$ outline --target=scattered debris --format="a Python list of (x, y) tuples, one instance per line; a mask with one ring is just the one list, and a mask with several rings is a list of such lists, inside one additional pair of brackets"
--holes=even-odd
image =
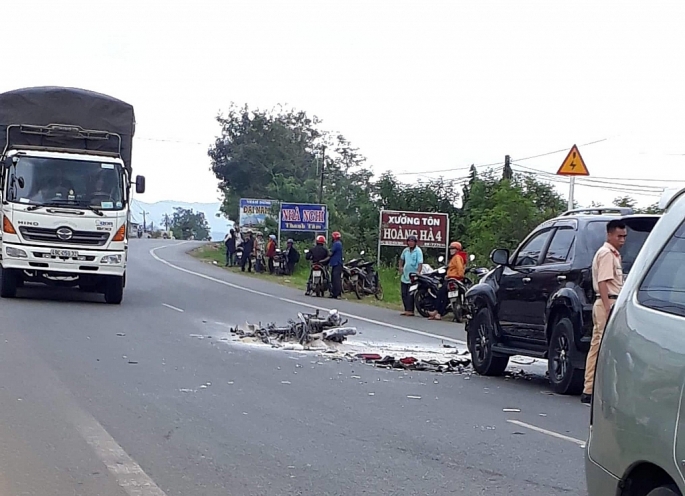
[(290, 381), (281, 381), (281, 384), (288, 385), (292, 384), (291, 383)]
[(373, 396), (376, 394), (373, 392), (369, 392), (368, 394), (369, 396)]
[(520, 409), (516, 408), (503, 408), (503, 412), (510, 413), (520, 413), (521, 411)]
[(278, 326), (274, 323), (270, 323), (265, 327), (247, 323), (245, 330), (238, 327), (231, 328), (231, 332), (243, 339), (252, 338), (269, 345), (287, 350), (296, 351), (310, 350), (314, 348), (326, 351), (327, 347), (316, 346), (318, 342), (325, 341), (341, 343), (349, 336), (357, 334), (356, 327), (345, 327), (347, 320), (343, 320), (336, 309), (329, 311), (327, 316), (321, 316), (318, 309), (315, 314), (298, 313), (298, 320), (289, 320), (286, 326)]
[(420, 400), (421, 398), (421, 396), (408, 395), (407, 398), (411, 399), (415, 399)]
[(120, 333), (122, 332), (115, 334), (120, 337), (126, 336), (126, 334), (124, 333)]
[(138, 364), (138, 361), (130, 360), (129, 359), (128, 364)]
[(188, 393), (195, 392), (195, 390), (186, 388), (179, 389), (179, 391), (183, 393)]

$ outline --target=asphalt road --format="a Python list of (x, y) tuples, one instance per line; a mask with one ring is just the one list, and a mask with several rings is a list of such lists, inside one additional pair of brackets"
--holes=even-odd
[[(15, 300), (0, 300), (0, 403), (0, 496), (31, 495), (182, 495), (349, 495), (353, 494), (414, 495), (585, 495), (582, 441), (586, 439), (589, 411), (577, 399), (551, 395), (540, 366), (526, 369), (534, 375), (498, 378), (378, 369), (358, 362), (336, 361), (309, 353), (282, 351), (224, 341), (229, 326), (246, 321), (284, 321), (312, 305), (330, 308), (331, 301), (308, 298), (291, 289), (231, 273), (196, 260), (184, 253), (194, 245), (168, 241), (132, 240), (125, 300), (121, 306), (104, 305), (99, 296), (72, 291), (26, 287)], [(454, 324), (399, 317), (396, 312), (340, 301), (337, 306), (362, 333), (353, 340), (404, 345), (440, 346), (439, 335), (454, 342), (464, 340), (463, 329)]]

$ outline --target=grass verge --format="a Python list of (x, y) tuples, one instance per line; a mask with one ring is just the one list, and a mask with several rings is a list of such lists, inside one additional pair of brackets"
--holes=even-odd
[[(379, 273), (381, 284), (384, 290), (384, 301), (378, 301), (374, 296), (368, 296), (358, 300), (353, 293), (345, 293), (342, 298), (351, 301), (387, 308), (402, 309), (400, 286), (400, 278), (396, 269), (381, 266)], [(296, 267), (295, 272), (292, 276), (274, 276), (267, 273), (243, 273), (245, 275), (263, 279), (275, 283), (299, 289), (305, 291), (310, 269), (309, 264), (302, 260)], [(225, 267), (225, 250), (222, 245), (208, 244), (190, 251), (189, 254), (198, 259), (209, 263), (216, 262), (219, 267), (234, 272), (241, 273), (238, 267)]]

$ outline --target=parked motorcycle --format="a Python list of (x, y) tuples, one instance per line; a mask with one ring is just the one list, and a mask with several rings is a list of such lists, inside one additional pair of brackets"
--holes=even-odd
[(351, 269), (351, 274), (356, 284), (353, 284), (353, 290), (358, 299), (360, 299), (364, 296), (369, 295), (373, 295), (378, 300), (382, 302), (384, 295), (378, 272), (374, 268), (375, 261), (371, 261), (369, 262), (362, 262), (358, 264), (358, 266)]
[[(487, 273), (487, 269), (475, 269), (469, 266), (465, 271), (463, 282), (453, 278), (446, 278), (444, 282), (447, 286), (449, 303), (448, 308), (453, 314), (453, 320), (459, 323), (463, 323), (465, 311), (465, 294), (474, 284), (468, 274), (473, 274), (479, 279), (480, 271), (485, 270)], [(469, 258), (472, 263), (475, 259), (475, 255), (471, 254)]]
[[(409, 291), (414, 297), (416, 309), (421, 316), (428, 317), (430, 313), (436, 310), (437, 304), (437, 295), (440, 287), (444, 282), (445, 276), (447, 271), (445, 266), (442, 266), (437, 269), (427, 273), (418, 274), (414, 273), (410, 274), (411, 285)], [(439, 263), (445, 262), (442, 256), (437, 259)], [(448, 309), (446, 309), (445, 314), (447, 313)]]
[(351, 269), (357, 268), (359, 264), (363, 262), (363, 256), (366, 251), (360, 251), (360, 258), (351, 259), (351, 260), (343, 265), (342, 272), (342, 287), (343, 293), (348, 293), (354, 291), (354, 287), (357, 285), (358, 277), (358, 273), (353, 274)]
[[(311, 267), (311, 280), (310, 289), (312, 294), (318, 297), (323, 297), (326, 291), (330, 289), (330, 278), (327, 271), (327, 267), (323, 264), (318, 262), (312, 262)], [(309, 252), (309, 250), (305, 250), (305, 257)]]
[(281, 249), (276, 249), (275, 255), (273, 258), (274, 272), (276, 276), (281, 276), (286, 274), (286, 267), (285, 258), (283, 254)]

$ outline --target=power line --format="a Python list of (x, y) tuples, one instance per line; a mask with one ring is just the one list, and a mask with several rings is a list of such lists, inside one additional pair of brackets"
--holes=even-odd
[[(514, 161), (520, 161), (533, 159), (551, 155), (563, 152), (568, 152), (568, 148), (561, 149), (532, 156), (521, 158), (514, 159)], [(604, 139), (597, 140), (583, 144), (578, 145), (584, 147), (603, 142), (608, 140), (610, 138), (602, 138)]]
[[(617, 183), (614, 181), (633, 181), (656, 182), (666, 183), (681, 182), (685, 182), (685, 180), (663, 180), (651, 178), (627, 178), (595, 176), (578, 176), (575, 181), (587, 181), (611, 185), (614, 184), (619, 184), (631, 187), (650, 188), (660, 188), (665, 186), (658, 185), (654, 186), (633, 184), (629, 183)], [(546, 171), (519, 164), (512, 164), (530, 171), (548, 175), (556, 176), (556, 174)], [(609, 183), (605, 181), (611, 181)]]
[[(612, 191), (626, 194), (627, 193), (647, 196), (660, 197), (663, 190), (659, 191), (655, 190), (648, 190), (635, 186), (633, 188), (627, 187), (614, 187), (603, 184), (580, 183), (576, 182), (576, 186), (579, 186), (591, 188), (598, 188), (607, 191)], [(566, 185), (568, 184), (566, 180), (556, 175), (543, 172), (541, 180)], [(537, 172), (523, 171), (516, 171), (519, 173), (532, 176), (537, 175), (541, 175)]]

